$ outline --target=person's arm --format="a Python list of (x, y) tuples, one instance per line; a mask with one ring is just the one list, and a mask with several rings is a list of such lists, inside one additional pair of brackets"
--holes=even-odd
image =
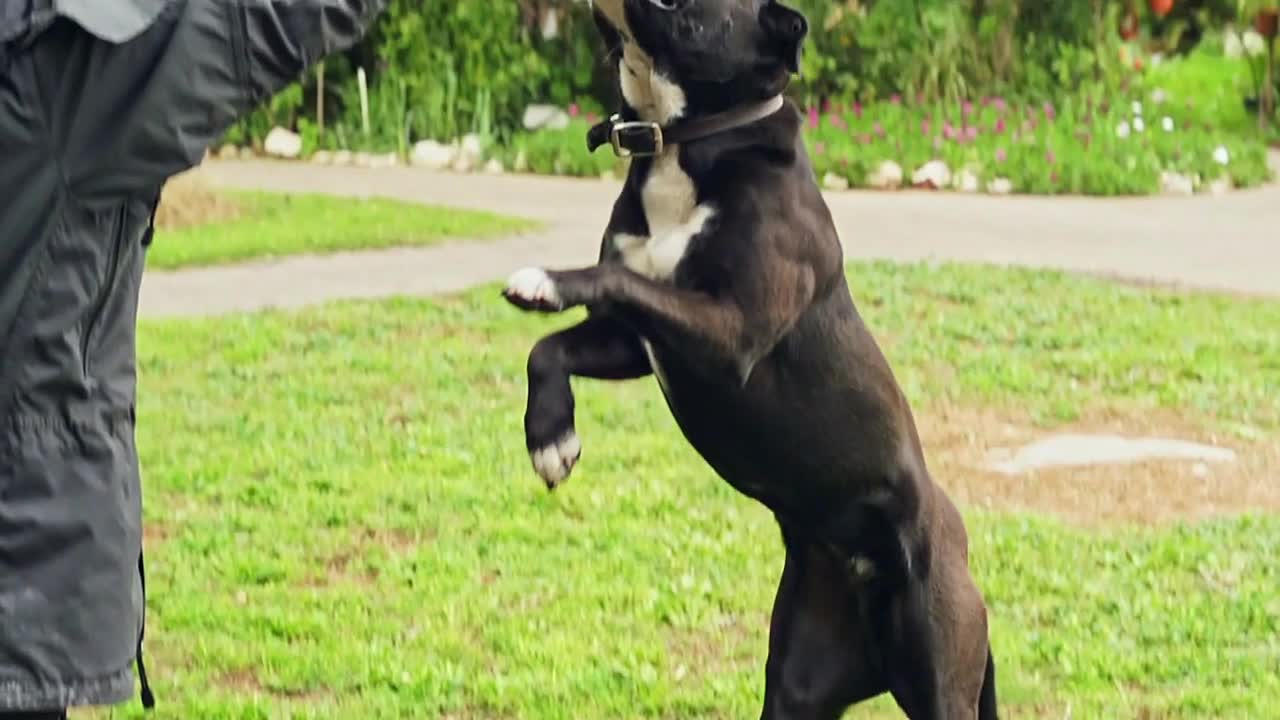
[(290, 83), (327, 54), (353, 47), (383, 10), (387, 0), (177, 0), (143, 34), (118, 45), (84, 35), (69, 48), (48, 42), (37, 58), (56, 147), (62, 152), (66, 177), (74, 192), (85, 200), (148, 189), (199, 163), (207, 148), (236, 121)]

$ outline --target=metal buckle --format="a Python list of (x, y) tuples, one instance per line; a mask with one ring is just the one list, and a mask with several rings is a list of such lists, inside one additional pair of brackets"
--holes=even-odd
[[(664, 146), (662, 130), (659, 124), (652, 122), (635, 121), (627, 122), (619, 122), (619, 118), (616, 114), (610, 119), (613, 123), (610, 134), (610, 143), (618, 157), (649, 157), (658, 155), (662, 153)], [(633, 151), (622, 146), (621, 139), (624, 132), (630, 133), (634, 131), (644, 131), (652, 140), (653, 149), (648, 151)]]

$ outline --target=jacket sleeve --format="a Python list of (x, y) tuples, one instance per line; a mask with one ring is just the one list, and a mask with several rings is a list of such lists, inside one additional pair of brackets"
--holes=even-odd
[(113, 44), (85, 36), (70, 49), (53, 47), (50, 62), (62, 69), (48, 85), (55, 139), (64, 151), (63, 162), (72, 189), (85, 200), (154, 188), (170, 177), (198, 164), (209, 145), (238, 119), (290, 83), (325, 55), (352, 47), (384, 9), (387, 0), (188, 0), (174, 3), (145, 32), (122, 44)]

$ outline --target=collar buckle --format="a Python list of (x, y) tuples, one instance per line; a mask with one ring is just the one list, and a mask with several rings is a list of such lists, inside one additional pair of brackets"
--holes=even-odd
[[(664, 138), (661, 126), (656, 122), (633, 121), (623, 122), (618, 114), (610, 118), (611, 127), (609, 138), (610, 143), (618, 157), (652, 157), (662, 154), (664, 147)], [(636, 140), (641, 143), (637, 147)]]

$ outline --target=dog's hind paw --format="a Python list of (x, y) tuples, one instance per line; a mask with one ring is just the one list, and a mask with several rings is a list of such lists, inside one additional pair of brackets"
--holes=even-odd
[(555, 283), (545, 270), (533, 267), (529, 267), (518, 270), (510, 276), (503, 292), (504, 297), (514, 305), (526, 310), (557, 311), (564, 309), (562, 300)]
[(542, 448), (534, 450), (530, 454), (534, 469), (547, 485), (548, 489), (553, 490), (567, 478), (581, 456), (581, 444), (575, 431), (570, 430), (556, 442)]

